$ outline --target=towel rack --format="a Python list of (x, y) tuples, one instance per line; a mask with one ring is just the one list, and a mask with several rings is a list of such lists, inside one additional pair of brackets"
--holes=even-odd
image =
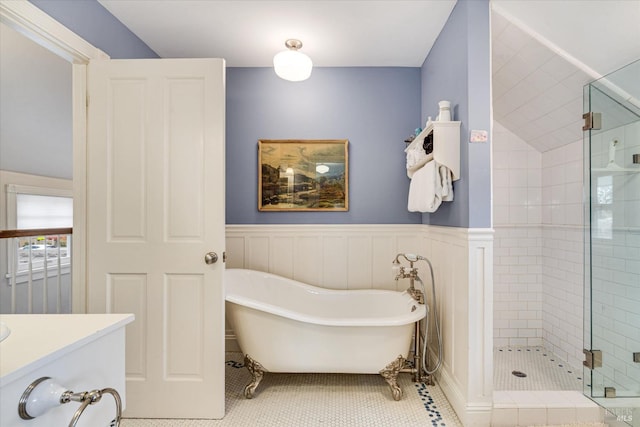
[(405, 150), (405, 152), (415, 149), (418, 144), (421, 148), (424, 138), (433, 132), (433, 151), (412, 168), (408, 171), (413, 172), (420, 168), (429, 161), (434, 160), (440, 164), (447, 166), (451, 170), (453, 182), (460, 178), (460, 133), (461, 121), (433, 121), (428, 123), (426, 128), (415, 137), (411, 143)]
[(90, 405), (99, 402), (104, 394), (111, 394), (115, 400), (116, 406), (116, 416), (114, 420), (110, 425), (110, 427), (119, 427), (122, 413), (122, 405), (119, 393), (114, 388), (105, 388), (101, 390), (94, 390), (89, 392), (77, 393), (72, 393), (72, 396), (79, 395), (79, 400), (75, 400), (73, 397), (71, 400), (82, 402), (81, 406), (76, 411), (70, 422), (69, 427), (75, 427), (79, 418), (80, 418), (86, 408)]
[(56, 383), (49, 377), (41, 377), (30, 384), (23, 393), (19, 401), (18, 408), (19, 417), (27, 421), (33, 419), (43, 414), (52, 408), (72, 401), (82, 403), (75, 412), (69, 424), (69, 427), (75, 427), (78, 421), (87, 407), (100, 401), (104, 394), (110, 394), (114, 398), (116, 406), (116, 416), (109, 426), (114, 427), (119, 427), (122, 414), (122, 400), (117, 390), (110, 388), (106, 388), (76, 393)]

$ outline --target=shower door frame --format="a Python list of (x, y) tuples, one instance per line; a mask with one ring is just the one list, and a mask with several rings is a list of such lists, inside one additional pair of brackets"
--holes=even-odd
[[(611, 271), (615, 277), (615, 269), (627, 265), (626, 259), (640, 249), (633, 246), (628, 250), (635, 240), (625, 236), (640, 232), (633, 221), (625, 218), (625, 210), (629, 212), (627, 186), (640, 185), (640, 167), (630, 163), (623, 148), (638, 145), (635, 138), (640, 138), (640, 106), (633, 105), (625, 106), (627, 95), (617, 84), (615, 76), (610, 75), (584, 86), (584, 189), (585, 247), (584, 268), (584, 346), (585, 357), (583, 379), (583, 393), (607, 410), (617, 422), (635, 426), (640, 425), (640, 386), (635, 390), (625, 388), (625, 384), (633, 383), (636, 374), (633, 359), (636, 352), (640, 352), (640, 347), (636, 350), (631, 343), (640, 342), (640, 336), (624, 336), (624, 330), (629, 327), (632, 332), (634, 325), (629, 325), (635, 317), (640, 318), (640, 308), (628, 316), (619, 302), (625, 297), (612, 294), (624, 288), (633, 298), (640, 293), (633, 283), (617, 283), (625, 279), (604, 278), (603, 272)], [(619, 359), (632, 358), (627, 362), (627, 378), (618, 375), (622, 370)], [(626, 281), (634, 282), (634, 276), (628, 268), (618, 272), (621, 276), (628, 273), (631, 278)], [(613, 342), (621, 337), (626, 338), (626, 349)], [(630, 263), (636, 264), (640, 259), (633, 258)], [(633, 64), (640, 70), (640, 60)], [(621, 253), (626, 257), (622, 260), (617, 258)], [(613, 263), (603, 268), (603, 263)], [(621, 236), (625, 244), (619, 244)]]

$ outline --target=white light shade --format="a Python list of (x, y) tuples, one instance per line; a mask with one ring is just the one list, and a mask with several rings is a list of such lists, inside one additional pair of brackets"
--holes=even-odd
[(303, 81), (310, 77), (313, 65), (311, 59), (306, 55), (296, 50), (288, 50), (277, 53), (273, 59), (275, 73), (281, 78), (290, 81)]

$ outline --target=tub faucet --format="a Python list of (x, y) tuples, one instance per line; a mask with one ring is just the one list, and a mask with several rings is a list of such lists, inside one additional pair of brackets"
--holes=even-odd
[[(431, 281), (433, 317), (435, 321), (435, 326), (438, 344), (438, 357), (435, 367), (430, 370), (427, 366), (427, 347), (428, 311), (424, 321), (424, 329), (422, 329), (422, 321), (416, 321), (416, 329), (414, 337), (414, 366), (413, 370), (415, 382), (424, 381), (428, 384), (433, 384), (433, 376), (442, 364), (443, 358), (442, 334), (440, 329), (436, 298), (436, 287), (433, 267), (430, 260), (420, 255), (414, 254), (410, 254), (398, 253), (392, 263), (396, 281), (402, 278), (409, 278), (410, 285), (407, 291), (419, 304), (425, 304), (425, 296), (426, 290), (423, 282), (418, 276), (417, 269), (413, 264), (418, 261), (423, 261), (428, 264)], [(410, 263), (408, 270), (400, 264), (400, 258), (403, 258)], [(415, 289), (414, 285), (415, 279), (420, 282), (422, 290)]]
[[(400, 279), (409, 278), (410, 282), (407, 292), (420, 304), (424, 304), (424, 296), (423, 292), (415, 288), (414, 282), (418, 277), (418, 271), (416, 267), (414, 267), (414, 262), (425, 258), (419, 255), (398, 253), (392, 263), (394, 272), (396, 273), (395, 278), (396, 283)], [(398, 258), (402, 257), (410, 263), (408, 271), (403, 265), (402, 267)]]

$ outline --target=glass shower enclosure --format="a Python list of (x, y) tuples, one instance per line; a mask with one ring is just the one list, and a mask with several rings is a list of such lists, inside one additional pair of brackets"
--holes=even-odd
[(640, 60), (584, 86), (584, 126), (585, 232), (585, 332), (584, 393), (607, 410), (609, 419), (635, 427), (640, 426)]

